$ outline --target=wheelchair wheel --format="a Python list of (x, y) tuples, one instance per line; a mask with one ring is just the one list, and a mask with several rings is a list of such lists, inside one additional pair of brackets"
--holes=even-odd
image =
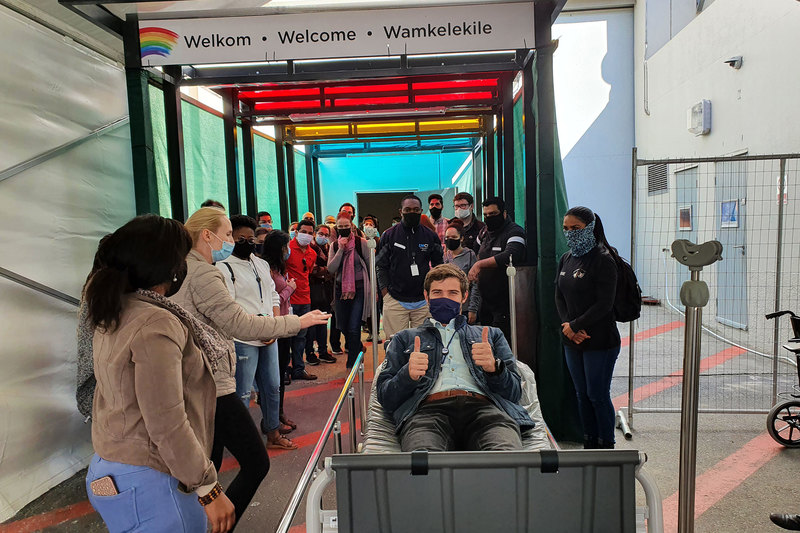
[(769, 434), (775, 441), (784, 446), (793, 448), (800, 447), (800, 401), (796, 400), (792, 400), (777, 405), (770, 411), (767, 421), (767, 429)]

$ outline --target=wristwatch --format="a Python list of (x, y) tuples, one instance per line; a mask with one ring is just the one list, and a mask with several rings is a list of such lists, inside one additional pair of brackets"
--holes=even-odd
[(499, 358), (495, 358), (495, 367), (493, 372), (491, 373), (495, 375), (498, 374), (503, 371), (504, 365), (503, 361)]

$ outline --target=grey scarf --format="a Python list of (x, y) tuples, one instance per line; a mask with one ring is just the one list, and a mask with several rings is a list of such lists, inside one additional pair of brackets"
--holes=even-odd
[(189, 328), (193, 337), (211, 368), (213, 373), (217, 371), (218, 362), (221, 358), (229, 356), (230, 346), (226, 339), (211, 327), (201, 322), (185, 309), (174, 302), (155, 292), (138, 288), (136, 293), (167, 309), (180, 318)]

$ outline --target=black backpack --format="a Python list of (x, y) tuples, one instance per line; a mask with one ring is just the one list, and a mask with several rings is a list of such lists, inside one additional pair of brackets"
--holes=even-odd
[(640, 317), (642, 302), (642, 293), (636, 276), (632, 267), (628, 262), (621, 258), (617, 258), (617, 278), (616, 293), (613, 308), (613, 313), (614, 319), (618, 322), (632, 322)]

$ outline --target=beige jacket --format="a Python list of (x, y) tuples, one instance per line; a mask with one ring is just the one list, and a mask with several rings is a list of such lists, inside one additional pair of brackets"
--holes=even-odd
[(217, 397), (234, 393), (236, 389), (235, 376), (236, 362), (232, 339), (249, 340), (260, 340), (294, 336), (301, 330), (299, 317), (293, 315), (283, 316), (275, 318), (248, 314), (230, 295), (222, 273), (214, 266), (206, 261), (201, 254), (193, 250), (187, 256), (188, 273), (179, 291), (171, 299), (230, 340), (231, 347), (229, 360), (219, 360), (217, 371), (214, 376), (217, 386)]
[(93, 405), (92, 441), (97, 454), (105, 460), (149, 467), (175, 477), (191, 491), (205, 492), (218, 480), (215, 469), (209, 458), (213, 441), (216, 390), (211, 370), (186, 325), (176, 315), (143, 296), (132, 294), (124, 296), (120, 325), (111, 332), (103, 332), (100, 327), (95, 330), (93, 341), (94, 373), (97, 381)]

